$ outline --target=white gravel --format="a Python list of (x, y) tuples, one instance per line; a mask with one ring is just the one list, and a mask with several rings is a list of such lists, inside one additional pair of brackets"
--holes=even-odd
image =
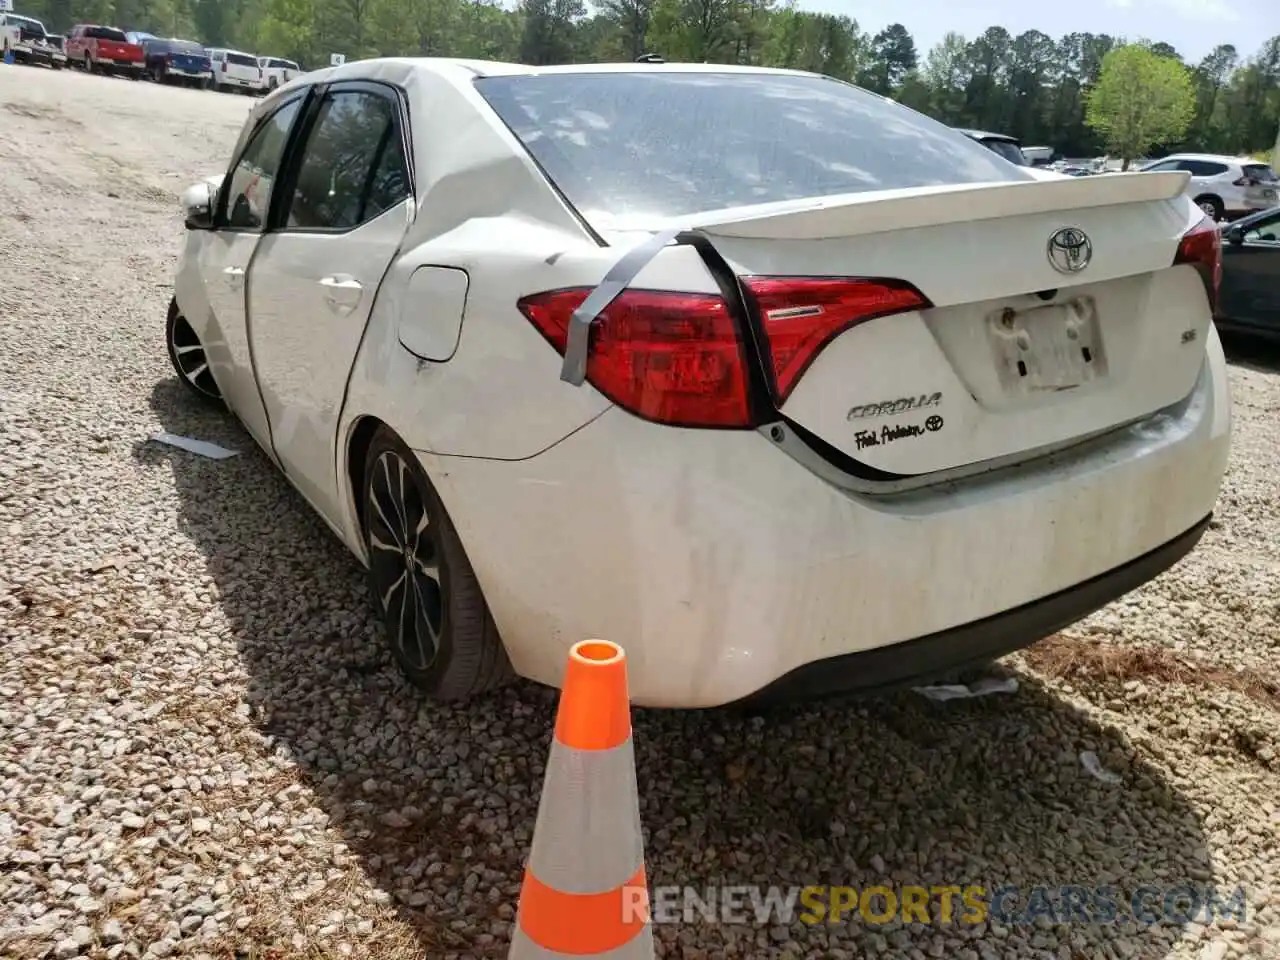
[[(163, 354), (162, 325), (182, 230), (175, 199), (187, 184), (222, 167), (249, 104), (248, 99), (16, 67), (0, 67), (0, 957), (188, 956), (353, 957), (503, 957), (555, 706), (550, 694), (526, 684), (464, 709), (423, 705), (383, 656), (357, 566), (229, 418), (199, 409), (180, 392)], [(914, 695), (745, 715), (733, 711), (638, 715), (636, 735), (651, 879), (656, 883), (983, 883), (1244, 884), (1251, 907), (1244, 924), (1155, 926), (741, 927), (704, 923), (659, 928), (664, 957), (1280, 957), (1280, 715), (1219, 681), (1170, 684), (1143, 677), (1042, 682), (1024, 669), (1018, 694), (937, 705)], [(1226, 670), (1246, 667), (1274, 681), (1280, 648), (1280, 358), (1233, 368), (1238, 437), (1216, 527), (1188, 562), (1074, 630), (1126, 646), (1171, 649)], [(239, 448), (244, 455), (218, 463), (144, 442), (158, 428)], [(1111, 787), (1082, 772), (1078, 752), (1091, 749), (1124, 783)]]

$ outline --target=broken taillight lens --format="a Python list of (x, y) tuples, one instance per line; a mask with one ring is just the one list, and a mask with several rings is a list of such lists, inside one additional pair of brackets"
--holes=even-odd
[(805, 371), (825, 346), (849, 328), (872, 319), (931, 307), (929, 300), (912, 285), (900, 280), (876, 278), (788, 277), (747, 276), (741, 280), (748, 299), (753, 302), (763, 328), (769, 354), (768, 362), (773, 379), (776, 403), (783, 404)]
[[(626, 289), (600, 315), (590, 329), (586, 377), (589, 382), (615, 404), (645, 419), (670, 425), (713, 428), (752, 428), (746, 361), (737, 326), (723, 297), (711, 294)], [(529, 295), (518, 301), (518, 308), (562, 356), (565, 350), (570, 319), (591, 291), (588, 287), (575, 287)]]
[(1222, 268), (1221, 234), (1215, 221), (1206, 215), (1180, 239), (1174, 261), (1174, 266), (1185, 264), (1194, 266), (1202, 279), (1211, 310), (1216, 311)]

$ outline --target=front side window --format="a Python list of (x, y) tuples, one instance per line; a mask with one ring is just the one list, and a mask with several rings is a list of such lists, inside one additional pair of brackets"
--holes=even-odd
[(262, 229), (269, 210), (272, 188), (277, 178), (280, 164), (289, 133), (303, 100), (298, 98), (283, 106), (258, 128), (242, 153), (233, 171), (227, 188), (226, 225), (234, 229), (257, 231)]
[(1244, 234), (1243, 239), (1247, 242), (1275, 242), (1280, 241), (1280, 213), (1254, 222)]
[(383, 95), (362, 91), (337, 91), (325, 97), (305, 146), (286, 225), (294, 229), (348, 230), (370, 220), (408, 196), (407, 173), (392, 101)]

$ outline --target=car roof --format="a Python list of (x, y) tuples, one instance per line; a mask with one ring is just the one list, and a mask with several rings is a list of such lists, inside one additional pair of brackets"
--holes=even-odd
[(365, 74), (392, 72), (411, 72), (417, 70), (448, 74), (463, 71), (475, 77), (533, 75), (587, 75), (607, 73), (718, 73), (761, 74), (785, 76), (821, 76), (808, 71), (745, 65), (691, 63), (642, 63), (628, 62), (567, 64), (538, 66), (515, 62), (443, 57), (390, 57), (352, 61), (337, 67), (327, 67), (318, 72), (335, 71), (337, 75), (354, 79)]
[(1246, 157), (1200, 153), (1175, 153), (1154, 162), (1163, 162), (1167, 160), (1196, 160), (1234, 164), (1260, 164), (1265, 162)]

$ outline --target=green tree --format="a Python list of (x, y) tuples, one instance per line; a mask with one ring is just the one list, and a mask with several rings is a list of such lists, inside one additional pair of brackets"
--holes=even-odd
[(1126, 171), (1130, 161), (1155, 145), (1179, 141), (1184, 135), (1195, 111), (1195, 95), (1188, 72), (1180, 61), (1159, 54), (1142, 44), (1130, 44), (1113, 49), (1104, 57), (1098, 85), (1087, 96), (1087, 123), (1104, 136), (1110, 153), (1122, 157)]

